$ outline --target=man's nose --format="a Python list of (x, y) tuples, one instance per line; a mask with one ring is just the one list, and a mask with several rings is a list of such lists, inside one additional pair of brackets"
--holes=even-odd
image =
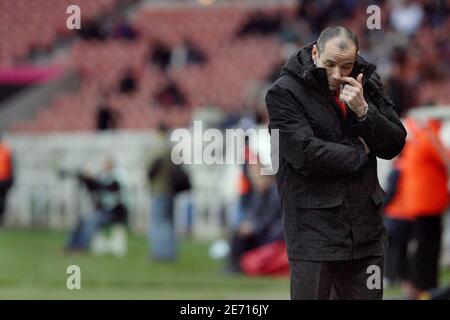
[(340, 69), (339, 67), (335, 67), (334, 69), (333, 67), (332, 76), (333, 80), (337, 81), (339, 80), (341, 76)]

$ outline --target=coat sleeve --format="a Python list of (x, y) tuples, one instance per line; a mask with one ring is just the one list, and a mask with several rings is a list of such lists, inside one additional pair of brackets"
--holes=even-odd
[(376, 78), (371, 81), (379, 83), (378, 95), (377, 93), (373, 99), (366, 99), (369, 107), (367, 118), (359, 123), (355, 120), (353, 127), (359, 136), (363, 138), (371, 151), (371, 153), (382, 159), (390, 160), (399, 154), (404, 147), (406, 135), (406, 131), (396, 112), (392, 101), (387, 94), (385, 89)]
[(271, 132), (276, 129), (279, 130), (279, 160), (283, 159), (302, 174), (330, 178), (344, 176), (355, 173), (368, 162), (368, 157), (365, 152), (364, 146), (359, 139), (349, 139), (337, 143), (325, 141), (315, 136), (302, 108), (288, 90), (275, 85), (268, 92), (266, 96), (266, 104), (269, 116), (269, 129)]

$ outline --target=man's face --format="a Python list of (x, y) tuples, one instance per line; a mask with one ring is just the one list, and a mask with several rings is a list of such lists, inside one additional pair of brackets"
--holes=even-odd
[(316, 66), (321, 67), (326, 69), (328, 82), (330, 91), (334, 91), (338, 89), (340, 84), (340, 78), (342, 77), (349, 76), (353, 68), (356, 57), (356, 48), (351, 41), (343, 37), (336, 37), (326, 42), (324, 50), (319, 54), (316, 46), (315, 45), (312, 51), (312, 58), (317, 62)]

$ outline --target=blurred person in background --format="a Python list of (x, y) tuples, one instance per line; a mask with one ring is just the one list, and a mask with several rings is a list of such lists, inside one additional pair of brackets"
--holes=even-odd
[(107, 91), (99, 94), (98, 101), (98, 106), (96, 110), (96, 127), (98, 131), (112, 130), (117, 129), (120, 118), (119, 113), (112, 109), (109, 102), (110, 92)]
[(257, 9), (249, 14), (246, 20), (237, 32), (235, 36), (242, 37), (252, 35), (264, 35), (273, 34), (279, 31), (282, 25), (282, 13), (277, 11), (275, 15), (265, 13), (264, 11)]
[(108, 32), (104, 27), (102, 23), (103, 21), (102, 17), (98, 17), (98, 18), (91, 19), (85, 22), (83, 22), (83, 28), (78, 29), (77, 31), (82, 40), (89, 41), (106, 41), (108, 38)]
[[(405, 256), (408, 244), (413, 238), (416, 243), (416, 248), (409, 259), (407, 276), (403, 280), (403, 285), (406, 295), (410, 298), (416, 299), (423, 291), (438, 287), (439, 281), (439, 263), (441, 247), (442, 227), (442, 216), (448, 207), (449, 202), (448, 191), (448, 170), (450, 166), (450, 158), (448, 150), (443, 146), (438, 134), (441, 122), (431, 119), (415, 119), (409, 116), (405, 121), (408, 132), (408, 138), (404, 149), (399, 160), (399, 174), (396, 192), (391, 202), (386, 209), (389, 218), (402, 217), (410, 222), (405, 225), (392, 224), (392, 218), (387, 225), (391, 235), (391, 243), (389, 248), (402, 247), (401, 257)], [(403, 258), (400, 263), (407, 263)], [(396, 264), (392, 260), (388, 264)]]
[(9, 191), (13, 184), (14, 180), (14, 173), (13, 156), (12, 151), (8, 143), (3, 140), (1, 132), (0, 133), (0, 226), (3, 226), (4, 215), (6, 207), (7, 196)]
[(127, 225), (127, 209), (123, 200), (123, 183), (121, 178), (115, 168), (114, 162), (108, 158), (104, 162), (101, 172), (95, 176), (86, 171), (76, 173), (72, 173), (64, 171), (60, 171), (61, 177), (70, 176), (75, 176), (89, 191), (93, 199), (95, 210), (93, 213), (80, 218), (70, 235), (65, 248), (68, 253), (72, 252), (85, 251), (89, 250), (92, 238), (99, 229), (115, 223)]
[(112, 37), (116, 39), (124, 39), (130, 41), (136, 40), (139, 36), (139, 32), (129, 23), (124, 15), (120, 15), (114, 23), (114, 25), (111, 34), (112, 32)]
[(179, 87), (177, 83), (169, 77), (165, 77), (164, 81), (164, 85), (157, 91), (154, 97), (155, 100), (159, 106), (167, 108), (176, 106), (179, 107), (185, 106), (188, 102), (186, 96), (183, 92)]
[(117, 113), (112, 110), (108, 105), (104, 104), (98, 107), (96, 113), (97, 130), (102, 131), (113, 130), (117, 128), (118, 118), (118, 117)]
[(407, 60), (407, 53), (405, 48), (398, 47), (393, 50), (392, 59), (393, 64), (389, 76), (386, 80), (386, 89), (396, 107), (396, 111), (399, 116), (405, 116), (409, 108), (417, 104), (417, 96), (419, 91), (417, 85), (410, 79), (405, 79), (404, 75), (405, 71), (408, 67)]
[(402, 169), (402, 153), (393, 161), (393, 167), (388, 177), (387, 195), (385, 201), (385, 214), (384, 221), (389, 240), (389, 244), (386, 252), (385, 265), (385, 286), (406, 283), (410, 277), (411, 267), (408, 252), (408, 247), (412, 238), (412, 230), (414, 222), (414, 217), (408, 212), (402, 209), (400, 204), (399, 189), (399, 182)]
[[(385, 193), (379, 185), (377, 174), (377, 158), (391, 159), (400, 153), (404, 145), (406, 132), (394, 109), (394, 105), (386, 93), (373, 64), (368, 63), (359, 54), (358, 40), (351, 30), (339, 25), (322, 30), (316, 42), (303, 48), (288, 59), (279, 78), (268, 91), (266, 101), (270, 121), (269, 130), (279, 130), (279, 159), (280, 167), (277, 173), (277, 180), (283, 212), (285, 237), (291, 272), (291, 299), (329, 299), (332, 286), (340, 299), (383, 299), (383, 261), (387, 238), (382, 218)], [(367, 285), (368, 277), (367, 269), (375, 265), (378, 271), (376, 287), (371, 291)]]
[(128, 68), (128, 69), (124, 71), (119, 82), (119, 92), (123, 93), (124, 94), (129, 94), (133, 93), (137, 90), (138, 86), (137, 80), (135, 74), (131, 68)]
[[(242, 129), (245, 133), (249, 130), (258, 130), (258, 128), (265, 128), (268, 122), (268, 118), (264, 100), (265, 94), (267, 90), (267, 82), (252, 82), (247, 85), (243, 95), (243, 103), (240, 109), (240, 113), (237, 118), (227, 118), (221, 126), (229, 126), (234, 129)], [(239, 224), (244, 216), (248, 208), (253, 190), (252, 182), (249, 176), (249, 165), (250, 157), (253, 157), (251, 149), (256, 146), (251, 146), (249, 136), (245, 135), (244, 139), (243, 154), (244, 161), (241, 165), (242, 168), (238, 182), (239, 186), (238, 187), (240, 196), (238, 201), (236, 204), (236, 210), (234, 216), (233, 227)]]
[(167, 69), (170, 65), (171, 55), (172, 49), (165, 43), (161, 40), (155, 40), (150, 44), (149, 51), (148, 61), (152, 64), (153, 64), (160, 68), (161, 71), (166, 71)]
[(150, 184), (152, 197), (149, 219), (148, 237), (150, 248), (150, 257), (156, 261), (175, 261), (178, 257), (178, 251), (176, 237), (174, 210), (174, 203), (176, 195), (191, 188), (189, 178), (180, 165), (175, 165), (172, 160), (171, 153), (172, 148), (170, 143), (169, 128), (164, 124), (159, 124), (156, 139), (156, 146), (150, 150), (153, 160), (148, 167), (147, 176)]
[(188, 65), (197, 64), (202, 64), (207, 61), (207, 57), (205, 53), (193, 42), (188, 38), (184, 38), (178, 46), (174, 47), (171, 54), (170, 65), (173, 68), (182, 68)]
[(283, 231), (278, 193), (275, 182), (274, 176), (261, 174), (261, 165), (258, 163), (248, 165), (249, 176), (253, 189), (241, 220), (231, 237), (230, 264), (228, 271), (235, 273), (241, 273), (240, 260), (243, 255), (250, 250), (271, 242), (283, 239)]

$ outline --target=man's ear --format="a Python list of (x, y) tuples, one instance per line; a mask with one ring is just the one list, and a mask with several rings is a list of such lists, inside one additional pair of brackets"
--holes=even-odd
[(318, 54), (318, 50), (315, 44), (314, 44), (312, 49), (312, 53), (311, 57), (315, 64), (317, 65)]

